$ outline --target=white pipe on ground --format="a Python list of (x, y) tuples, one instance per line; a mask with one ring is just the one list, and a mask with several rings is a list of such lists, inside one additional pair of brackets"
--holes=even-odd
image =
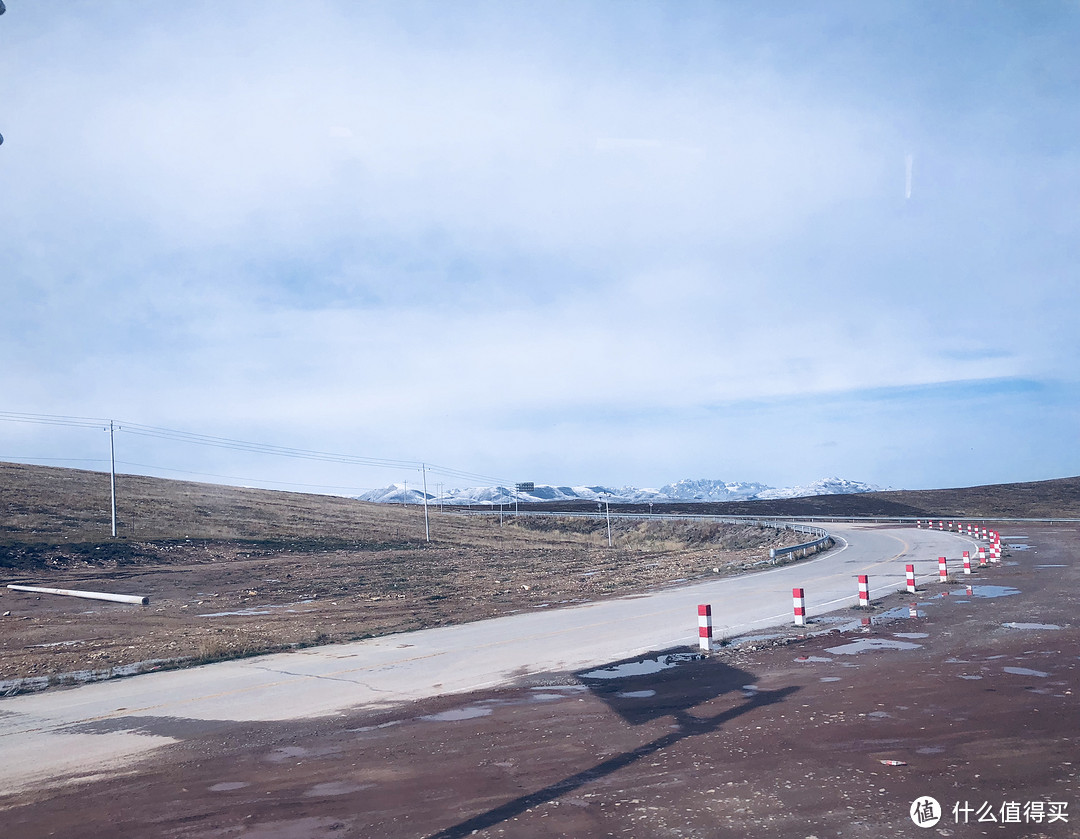
[(49, 588), (8, 584), (7, 588), (12, 590), (28, 592), (60, 595), (140, 605), (149, 605), (149, 597), (145, 596), (128, 595)]

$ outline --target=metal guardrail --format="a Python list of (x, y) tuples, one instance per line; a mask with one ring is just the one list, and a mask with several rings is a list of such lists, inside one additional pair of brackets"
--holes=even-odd
[(775, 562), (779, 557), (791, 554), (798, 554), (795, 558), (799, 559), (822, 550), (826, 550), (834, 545), (834, 540), (826, 529), (803, 525), (791, 524), (790, 529), (800, 532), (809, 533), (819, 537), (812, 541), (789, 547), (769, 549), (770, 561)]

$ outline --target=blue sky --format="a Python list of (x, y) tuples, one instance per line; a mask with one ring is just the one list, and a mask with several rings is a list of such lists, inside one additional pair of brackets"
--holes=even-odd
[[(793, 485), (832, 475), (910, 489), (1080, 475), (1080, 287), (1080, 212), (1080, 5), (1073, 3), (620, 3), (82, 2), (10, 0), (0, 31), (0, 303), (7, 319), (0, 340), (0, 411), (99, 418), (347, 455), (437, 463), (485, 476), (550, 483), (654, 486), (689, 476)], [(419, 478), (407, 469), (296, 460), (122, 433), (116, 438), (121, 469), (167, 476), (226, 476), (233, 482), (357, 489)], [(0, 458), (99, 467), (108, 443), (94, 429), (0, 421)]]

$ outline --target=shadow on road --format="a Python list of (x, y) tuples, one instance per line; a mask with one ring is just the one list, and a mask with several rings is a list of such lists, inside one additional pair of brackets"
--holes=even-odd
[[(760, 692), (751, 688), (755, 677), (750, 673), (712, 660), (687, 662), (677, 653), (646, 660), (636, 659), (578, 675), (578, 679), (630, 725), (634, 726), (666, 716), (672, 716), (679, 728), (629, 751), (607, 759), (534, 792), (527, 794), (431, 835), (428, 839), (460, 839), (518, 816), (530, 808), (552, 801), (589, 783), (601, 779), (688, 738), (717, 731), (724, 725), (750, 711), (785, 700), (799, 688), (795, 687)], [(746, 698), (742, 703), (712, 716), (699, 717), (688, 712), (694, 707), (736, 690)], [(648, 673), (650, 660), (664, 666)]]

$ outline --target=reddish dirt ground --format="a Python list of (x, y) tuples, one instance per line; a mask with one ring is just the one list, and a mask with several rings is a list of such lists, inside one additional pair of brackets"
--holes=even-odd
[[(896, 606), (901, 616), (863, 627), (859, 612), (813, 620), (810, 634), (735, 646), (649, 674), (616, 678), (558, 673), (485, 694), (450, 697), (375, 714), (360, 710), (335, 717), (277, 724), (242, 724), (144, 718), (141, 728), (182, 738), (124, 774), (76, 787), (1, 798), (3, 836), (306, 839), (310, 837), (683, 837), (1080, 836), (1080, 621), (1080, 536), (1074, 526), (1004, 525), (1006, 560), (950, 585), (928, 585), (916, 596), (918, 615), (907, 618), (911, 595), (893, 595), (875, 607), (879, 619)], [(933, 795), (946, 811), (936, 825), (922, 830), (908, 815), (912, 802)], [(843, 647), (872, 639), (879, 648), (852, 654)]]

